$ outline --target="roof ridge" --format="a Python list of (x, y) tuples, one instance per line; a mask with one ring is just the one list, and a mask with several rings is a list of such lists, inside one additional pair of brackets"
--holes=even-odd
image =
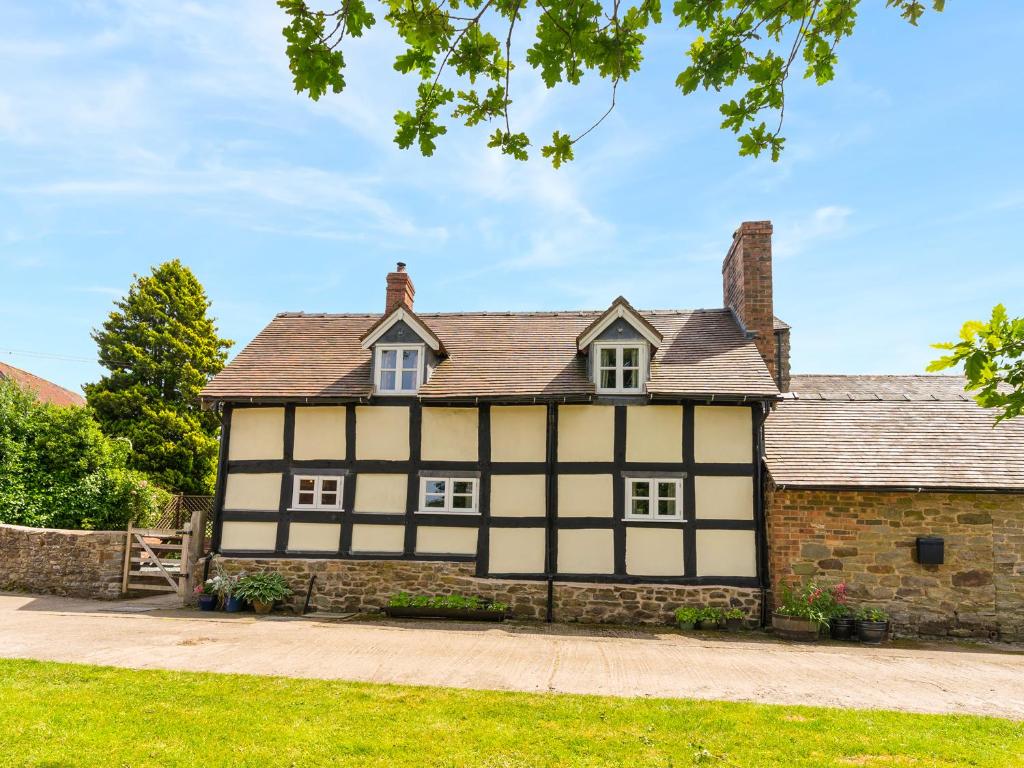
[[(417, 312), (419, 317), (443, 317), (488, 316), (504, 317), (511, 316), (577, 316), (598, 315), (604, 313), (607, 309), (581, 309), (577, 310), (472, 310), (448, 312)], [(275, 317), (302, 318), (381, 318), (385, 313), (328, 312), (284, 311), (276, 313)], [(654, 315), (671, 315), (705, 313), (718, 313), (727, 312), (727, 308), (684, 308), (672, 309), (662, 308), (660, 309), (635, 309), (638, 313)]]

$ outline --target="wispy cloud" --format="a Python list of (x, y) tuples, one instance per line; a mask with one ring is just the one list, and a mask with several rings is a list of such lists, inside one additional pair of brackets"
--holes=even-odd
[(837, 205), (829, 205), (817, 208), (810, 215), (800, 219), (790, 219), (776, 222), (773, 246), (773, 254), (780, 258), (794, 257), (804, 253), (814, 246), (819, 245), (825, 241), (839, 237), (848, 230), (849, 221), (853, 213), (852, 209)]

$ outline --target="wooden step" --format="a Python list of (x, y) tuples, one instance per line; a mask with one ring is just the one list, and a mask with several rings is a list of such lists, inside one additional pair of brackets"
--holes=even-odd
[[(159, 550), (182, 551), (183, 545), (181, 544), (174, 544), (156, 543), (146, 542), (150, 549)], [(133, 550), (140, 550), (145, 551), (145, 549), (141, 543), (134, 541), (132, 545)]]
[(153, 591), (173, 593), (178, 591), (176, 588), (165, 582), (164, 584), (138, 584), (128, 583), (128, 591), (140, 590), (143, 591)]

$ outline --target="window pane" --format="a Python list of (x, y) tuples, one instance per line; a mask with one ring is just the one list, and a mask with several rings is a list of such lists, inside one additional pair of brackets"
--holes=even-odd
[(414, 350), (403, 350), (403, 362), (402, 367), (406, 370), (415, 370), (418, 366), (418, 350), (412, 349)]
[(634, 497), (640, 497), (645, 498), (649, 497), (649, 483), (646, 481), (632, 481), (632, 491), (631, 495)]
[(313, 491), (315, 486), (315, 478), (301, 478), (299, 481), (299, 487), (300, 491)]
[(649, 500), (645, 499), (634, 499), (632, 502), (632, 514), (636, 516), (648, 516), (650, 512)]
[(663, 499), (658, 501), (658, 516), (667, 516), (674, 517), (676, 514), (676, 503), (674, 499)]
[(336, 492), (338, 489), (338, 480), (335, 478), (324, 478), (321, 482), (321, 487), (322, 491), (327, 492)]
[(634, 369), (625, 369), (622, 371), (623, 381), (622, 388), (629, 389), (636, 388), (638, 385), (638, 371)]
[(425, 492), (429, 494), (439, 494), (443, 495), (445, 492), (445, 488), (446, 482), (443, 480), (427, 480), (425, 483)]
[(613, 369), (608, 369), (606, 370), (601, 370), (600, 375), (600, 388), (616, 388), (616, 371)]
[(320, 504), (323, 506), (337, 506), (337, 494), (334, 492), (330, 492), (328, 493), (322, 493), (320, 499)]
[(675, 498), (676, 494), (676, 482), (658, 482), (658, 496), (662, 498)]
[(314, 505), (315, 501), (315, 494), (311, 491), (309, 492), (300, 492), (298, 499), (298, 503), (301, 505)]
[(473, 481), (461, 481), (457, 480), (454, 481), (453, 492), (459, 494), (472, 494), (473, 490)]
[(395, 369), (397, 366), (397, 350), (381, 350), (381, 365), (382, 369)]
[(417, 371), (413, 370), (411, 371), (403, 371), (401, 375), (401, 386), (402, 390), (411, 391), (417, 389), (416, 380)]
[(425, 508), (438, 509), (444, 509), (444, 495), (426, 494), (425, 499)]
[(623, 358), (622, 365), (626, 368), (639, 366), (639, 348), (633, 347), (626, 347), (622, 349)]
[(380, 389), (386, 391), (394, 391), (396, 388), (396, 376), (395, 371), (382, 370), (380, 381)]
[(616, 363), (616, 348), (602, 348), (600, 351), (600, 367), (615, 367)]
[(472, 509), (472, 496), (468, 495), (453, 495), (452, 500), (452, 509)]

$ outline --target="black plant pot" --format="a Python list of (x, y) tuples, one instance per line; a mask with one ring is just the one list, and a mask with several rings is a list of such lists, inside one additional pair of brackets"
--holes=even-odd
[(708, 631), (715, 631), (720, 629), (721, 627), (720, 623), (716, 620), (701, 620), (696, 625), (699, 630)]
[(740, 618), (725, 618), (725, 628), (727, 632), (734, 633), (740, 632), (743, 626), (744, 619)]
[(862, 643), (874, 645), (879, 645), (885, 640), (888, 628), (888, 621), (871, 621), (861, 620), (857, 622), (857, 636)]
[(855, 632), (855, 620), (851, 617), (835, 617), (830, 619), (830, 635), (833, 640), (850, 640), (854, 638)]

